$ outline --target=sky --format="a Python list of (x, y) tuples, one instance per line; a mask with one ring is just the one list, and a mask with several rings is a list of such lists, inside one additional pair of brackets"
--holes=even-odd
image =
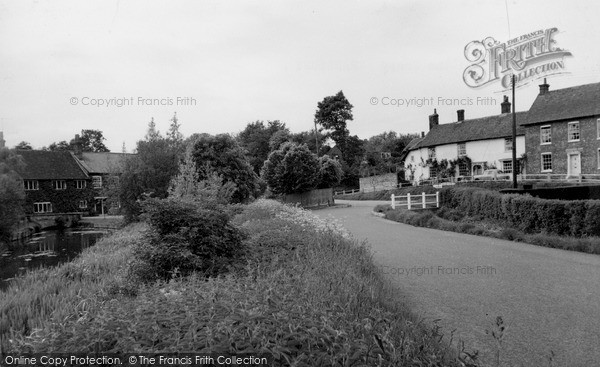
[[(400, 133), (428, 132), (428, 116), (436, 109), (441, 123), (455, 122), (457, 109), (464, 109), (466, 119), (499, 114), (504, 93), (499, 82), (472, 89), (463, 81), (464, 70), (472, 64), (465, 56), (466, 44), (492, 37), (501, 43), (535, 31), (557, 28), (554, 45), (572, 53), (563, 59), (562, 73), (547, 78), (551, 90), (600, 81), (600, 21), (600, 3), (596, 1), (514, 0), (462, 1), (280, 1), (125, 1), (121, 0), (83, 1), (0, 0), (0, 127), (9, 148), (24, 140), (39, 148), (61, 140), (70, 140), (83, 129), (101, 130), (111, 151), (133, 150), (137, 141), (143, 138), (152, 117), (161, 133), (166, 131), (176, 111), (184, 136), (196, 133), (239, 133), (249, 122), (275, 120), (284, 121), (293, 133), (312, 129), (317, 103), (341, 90), (353, 106), (354, 120), (347, 123), (351, 134), (366, 138), (390, 130)], [(528, 110), (537, 95), (541, 78), (516, 89), (516, 111)]]

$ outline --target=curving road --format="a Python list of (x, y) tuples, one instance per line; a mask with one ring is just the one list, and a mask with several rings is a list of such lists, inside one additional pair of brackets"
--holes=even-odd
[(501, 366), (550, 366), (548, 359), (552, 351), (555, 355), (552, 366), (587, 367), (600, 366), (600, 256), (552, 249), (508, 241), (410, 226), (386, 220), (372, 215), (372, 208), (381, 202), (338, 201), (338, 203), (348, 203), (353, 207), (318, 210), (313, 213), (323, 217), (334, 216), (359, 240), (367, 239), (375, 255), (375, 261), (397, 286), (413, 310), (428, 320), (441, 319), (440, 324), (448, 335), (454, 329), (454, 339), (462, 339), (468, 348), (479, 350), (484, 362), (490, 363), (497, 349), (495, 340), (484, 331), (492, 329), (496, 316), (502, 316), (507, 326), (501, 349)]

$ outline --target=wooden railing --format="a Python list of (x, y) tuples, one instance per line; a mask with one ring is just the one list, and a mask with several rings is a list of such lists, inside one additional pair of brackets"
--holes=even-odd
[(361, 190), (359, 189), (354, 189), (350, 190), (338, 191), (334, 192), (334, 196), (340, 195), (351, 194), (361, 192)]
[[(406, 195), (397, 196), (393, 194), (391, 196), (391, 205), (392, 209), (396, 209), (396, 206), (406, 206), (407, 210), (418, 209), (423, 209), (435, 207), (435, 208), (439, 208), (439, 191), (434, 194), (427, 194), (426, 195), (424, 191), (421, 195), (412, 195), (409, 193)], [(435, 201), (429, 200), (428, 202), (428, 198), (433, 198), (431, 197), (435, 198)]]

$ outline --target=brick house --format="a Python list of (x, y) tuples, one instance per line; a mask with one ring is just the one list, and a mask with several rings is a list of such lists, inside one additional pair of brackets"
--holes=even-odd
[(564, 175), (564, 178), (572, 178), (592, 174), (600, 174), (600, 83), (590, 84), (550, 91), (545, 79), (544, 84), (540, 85), (540, 91), (529, 112), (524, 126), (527, 151), (527, 174), (541, 174)]
[[(486, 168), (497, 168), (507, 173), (512, 173), (512, 121), (511, 104), (505, 95), (504, 101), (501, 105), (501, 114), (497, 115), (465, 120), (464, 115), (464, 110), (457, 110), (457, 122), (443, 124), (439, 124), (439, 117), (436, 110), (429, 118), (429, 132), (421, 137), (410, 142), (403, 153), (406, 180), (416, 183), (421, 181), (439, 178), (443, 175), (450, 175), (444, 178), (467, 177), (482, 174)], [(521, 157), (525, 152), (525, 135), (524, 128), (518, 125), (520, 121), (524, 121), (528, 112), (517, 112), (517, 133), (516, 137), (517, 155), (520, 169), (523, 163)], [(447, 168), (440, 170), (444, 165), (449, 166), (450, 173)]]
[(70, 213), (90, 214), (90, 206), (93, 201), (93, 192), (89, 175), (81, 167), (72, 153), (68, 151), (17, 150), (17, 152), (23, 159), (25, 165), (16, 171), (22, 177), (25, 194), (25, 214)]

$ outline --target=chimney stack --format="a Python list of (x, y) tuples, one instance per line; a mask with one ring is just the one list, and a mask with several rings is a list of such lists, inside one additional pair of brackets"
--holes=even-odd
[(439, 124), (439, 116), (437, 113), (436, 109), (434, 109), (434, 114), (430, 115), (429, 118), (429, 125), (430, 131), (434, 126), (438, 126)]
[(511, 111), (511, 104), (508, 99), (508, 96), (504, 95), (504, 100), (501, 104), (501, 113), (503, 114), (512, 112)]
[(5, 141), (3, 137), (3, 133), (4, 132), (0, 131), (0, 149), (5, 147)]
[(421, 133), (421, 138), (424, 138), (425, 137), (425, 133), (423, 130)]
[(81, 159), (82, 158), (83, 146), (81, 139), (79, 134), (76, 134), (71, 144), (72, 144), (72, 148), (75, 155), (76, 156)]
[(457, 110), (457, 121), (460, 122), (464, 121), (464, 114), (465, 110), (463, 109), (459, 110)]
[(549, 89), (549, 84), (547, 84), (546, 79), (545, 77), (544, 80), (544, 84), (539, 85), (540, 90), (539, 95), (543, 95), (547, 93), (548, 93)]

